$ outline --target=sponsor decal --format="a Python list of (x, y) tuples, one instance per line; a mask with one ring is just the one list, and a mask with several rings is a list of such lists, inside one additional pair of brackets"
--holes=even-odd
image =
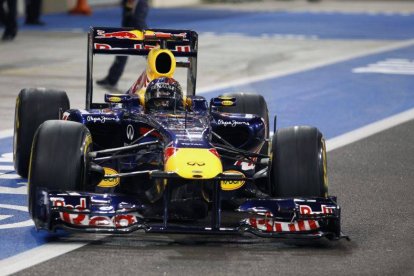
[(237, 166), (241, 167), (241, 170), (245, 171), (252, 170), (255, 168), (255, 163), (254, 163), (256, 160), (258, 158), (253, 158), (253, 160), (254, 162), (250, 162), (240, 161), (240, 160), (235, 162), (234, 165)]
[(97, 30), (97, 36), (95, 36), (96, 39), (109, 38), (123, 39), (136, 40), (143, 40), (144, 38), (144, 34), (143, 32), (138, 30), (128, 31), (121, 31), (111, 32), (107, 32), (103, 30)]
[(336, 209), (336, 207), (332, 206), (321, 205), (321, 211), (319, 212), (313, 211), (311, 207), (307, 205), (299, 205), (299, 210), (300, 214), (307, 215), (311, 215), (316, 214), (314, 215), (321, 214), (333, 214), (334, 209)]
[[(112, 47), (110, 44), (104, 43), (94, 43), (94, 49), (97, 50), (126, 50), (130, 48), (128, 48)], [(150, 50), (158, 47), (159, 46), (151, 45), (146, 45), (138, 44), (134, 44), (134, 48), (132, 49), (139, 50)], [(191, 50), (190, 46), (175, 46), (175, 51), (180, 53), (182, 52), (187, 53), (191, 52)]]
[[(153, 37), (158, 38), (167, 38), (172, 36), (186, 38), (186, 33), (176, 35), (163, 33), (154, 33), (156, 36), (152, 36), (145, 32), (145, 35), (140, 31), (123, 31), (106, 33), (102, 29), (97, 31), (98, 36), (94, 37), (97, 39), (101, 39), (106, 38), (104, 39), (112, 38), (119, 39), (138, 40), (143, 41), (145, 36), (145, 38), (149, 38)], [(130, 49), (126, 48), (113, 47), (109, 44), (105, 43), (99, 43), (95, 42), (94, 45), (94, 50), (115, 50)], [(133, 49), (140, 50), (150, 50), (154, 48), (159, 48), (159, 45), (147, 45), (144, 43), (138, 43), (133, 45)], [(191, 45), (176, 45), (173, 51), (180, 52), (191, 52)]]
[(107, 99), (111, 102), (115, 102), (116, 103), (121, 102), (122, 99), (119, 97), (110, 97)]
[(134, 138), (135, 132), (134, 127), (130, 124), (129, 124), (126, 129), (126, 133), (127, 139), (132, 141)]
[[(126, 214), (111, 216), (90, 216), (86, 214), (71, 214), (63, 212), (59, 212), (60, 219), (65, 222), (73, 225), (86, 226), (116, 227), (115, 228), (127, 227), (137, 223), (137, 219), (135, 215)], [(69, 204), (65, 204), (64, 199), (60, 198), (51, 198), (52, 203), (53, 201), (53, 206), (59, 207), (60, 206), (76, 210), (81, 211), (86, 209), (86, 198), (80, 198), (80, 204), (75, 206)]]
[[(111, 188), (117, 186), (120, 182), (120, 178), (118, 177), (114, 178), (106, 178), (101, 181), (98, 185), (100, 187), (107, 188)], [(118, 172), (112, 168), (104, 167), (105, 175), (114, 175), (118, 174)]]
[(198, 162), (191, 161), (187, 162), (187, 165), (192, 166), (205, 166), (205, 163), (203, 162)]
[[(243, 180), (223, 180), (220, 182), (221, 188), (221, 189), (227, 191), (236, 190), (242, 187), (245, 183), (245, 181)], [(246, 176), (241, 172), (234, 170), (228, 170), (223, 172), (224, 174), (227, 173), (238, 174), (244, 177)]]
[(161, 32), (145, 31), (145, 37), (146, 39), (150, 38), (154, 38), (167, 39), (176, 38), (185, 39), (187, 35), (185, 32), (177, 34), (176, 34)]
[(89, 122), (98, 123), (96, 122), (104, 123), (108, 121), (114, 121), (117, 119), (113, 117), (108, 117), (104, 116), (100, 115), (102, 116), (87, 116), (86, 118), (87, 122)]
[(193, 143), (191, 139), (182, 139), (186, 142), (182, 142), (184, 141), (180, 140), (180, 145), (182, 145), (184, 147), (204, 147), (205, 145), (206, 144), (199, 142), (201, 143), (194, 142)]
[(246, 221), (252, 227), (263, 231), (270, 232), (294, 232), (311, 231), (320, 228), (318, 221), (312, 220), (308, 220), (292, 222), (285, 222), (273, 221), (272, 219), (264, 218), (251, 218)]
[[(112, 47), (110, 44), (102, 43), (94, 43), (94, 49), (97, 50), (122, 50), (131, 49), (129, 48)], [(149, 50), (157, 47), (158, 46), (150, 45), (134, 44), (133, 50), (134, 49), (139, 50), (146, 49), (144, 50)]]
[[(171, 91), (174, 92), (176, 92), (178, 87), (173, 84), (169, 83), (165, 83), (155, 82), (154, 86), (150, 87), (153, 89), (151, 91), (155, 90), (157, 96), (160, 97), (167, 97), (171, 95)], [(159, 90), (161, 89), (166, 89), (164, 90)]]
[(94, 44), (94, 49), (99, 50), (109, 50), (113, 48), (108, 44), (96, 43), (94, 43)]
[(232, 106), (234, 104), (233, 101), (229, 100), (224, 100), (221, 102), (223, 106)]
[(226, 127), (229, 126), (234, 127), (242, 125), (248, 126), (250, 125), (249, 122), (242, 122), (234, 120), (228, 120), (230, 121), (219, 119), (218, 118), (217, 123), (218, 125), (222, 125)]
[(180, 52), (189, 52), (191, 51), (191, 47), (189, 46), (176, 46), (175, 49), (175, 51)]

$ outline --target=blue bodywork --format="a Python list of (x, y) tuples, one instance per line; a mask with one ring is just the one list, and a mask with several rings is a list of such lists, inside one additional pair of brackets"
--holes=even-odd
[[(147, 232), (184, 233), (236, 234), (251, 233), (264, 237), (293, 238), (315, 238), (326, 237), (334, 240), (343, 237), (340, 230), (340, 209), (336, 203), (336, 197), (320, 198), (296, 198), (278, 199), (266, 197), (256, 198), (246, 196), (246, 190), (257, 189), (254, 176), (258, 171), (258, 164), (244, 168), (247, 159), (239, 156), (239, 161), (222, 159), (223, 171), (242, 171), (243, 176), (232, 174), (222, 174), (213, 179), (200, 181), (184, 179), (173, 173), (163, 171), (163, 155), (166, 147), (185, 148), (221, 148), (211, 133), (219, 133), (222, 138), (230, 140), (229, 133), (245, 132), (245, 141), (238, 140), (240, 149), (247, 152), (259, 152), (265, 141), (265, 121), (258, 116), (246, 114), (222, 113), (214, 109), (210, 111), (206, 100), (199, 96), (192, 96), (192, 104), (186, 112), (171, 114), (146, 114), (134, 95), (124, 95), (121, 103), (110, 103), (104, 108), (85, 110), (68, 110), (64, 115), (64, 119), (82, 123), (91, 131), (94, 149), (98, 150), (127, 147), (138, 143), (149, 146), (136, 151), (132, 150), (121, 158), (99, 161), (99, 154), (92, 153), (95, 161), (100, 166), (110, 167), (121, 173), (131, 173), (130, 177), (122, 178), (119, 186), (108, 188), (95, 187), (92, 191), (50, 191), (39, 189), (38, 194), (39, 202), (36, 223), (37, 228), (53, 231), (58, 228), (90, 232), (126, 233), (137, 230), (143, 230)], [(220, 181), (241, 181), (247, 181), (241, 188), (226, 192), (220, 188)], [(179, 189), (188, 191), (187, 197), (177, 196)], [(276, 224), (282, 225), (291, 231), (277, 231)], [(167, 185), (159, 185), (159, 180), (169, 180)], [(307, 223), (301, 228), (297, 221)], [(268, 157), (257, 155), (255, 160)], [(318, 227), (310, 228), (316, 221)], [(138, 171), (144, 174), (133, 175)], [(263, 224), (261, 229), (257, 223)]]

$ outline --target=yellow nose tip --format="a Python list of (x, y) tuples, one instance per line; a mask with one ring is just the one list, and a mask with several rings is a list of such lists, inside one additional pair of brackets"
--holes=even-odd
[(180, 177), (188, 179), (210, 179), (215, 177), (219, 174), (223, 172), (222, 164), (220, 158), (208, 149), (190, 148), (179, 148), (174, 154), (169, 157), (165, 164), (165, 171), (177, 173)]

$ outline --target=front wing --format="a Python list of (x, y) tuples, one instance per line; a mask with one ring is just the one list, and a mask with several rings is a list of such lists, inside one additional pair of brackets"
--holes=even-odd
[(237, 214), (237, 222), (230, 224), (222, 222), (222, 217), (225, 212), (221, 210), (220, 187), (220, 181), (227, 178), (224, 176), (215, 178), (215, 188), (213, 192), (213, 201), (209, 216), (206, 223), (189, 222), (181, 223), (169, 218), (169, 203), (168, 199), (169, 191), (168, 184), (164, 194), (163, 215), (161, 220), (152, 220), (144, 216), (150, 205), (144, 204), (134, 196), (114, 194), (100, 194), (85, 192), (74, 192), (48, 191), (44, 189), (38, 189), (35, 209), (31, 212), (37, 229), (55, 231), (58, 227), (74, 231), (114, 233), (127, 233), (139, 230), (156, 233), (219, 234), (241, 234), (250, 233), (261, 237), (284, 238), (309, 238), (313, 239), (324, 237), (331, 239), (349, 238), (342, 234), (340, 224), (340, 208), (336, 202), (336, 197), (318, 198), (282, 198), (248, 199), (231, 213)]

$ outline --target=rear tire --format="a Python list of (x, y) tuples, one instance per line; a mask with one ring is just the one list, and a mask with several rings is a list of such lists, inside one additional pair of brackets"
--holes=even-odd
[(49, 120), (42, 124), (38, 129), (34, 137), (29, 169), (29, 177), (28, 181), (29, 193), (29, 212), (35, 221), (38, 217), (36, 206), (37, 194), (37, 188), (46, 188), (47, 190), (68, 191), (77, 191), (85, 189), (87, 177), (87, 155), (90, 150), (92, 139), (89, 130), (83, 125), (79, 123), (69, 121)]
[(60, 110), (65, 111), (69, 109), (69, 100), (65, 92), (45, 89), (22, 89), (16, 99), (15, 114), (13, 151), (15, 171), (22, 177), (27, 177), (32, 143), (35, 132), (40, 125), (47, 120), (59, 119)]
[(298, 126), (278, 130), (273, 136), (272, 147), (272, 162), (270, 176), (272, 191), (272, 196), (279, 197), (326, 197), (328, 192), (328, 187), (325, 143), (322, 134), (317, 128), (305, 126)]
[[(259, 94), (245, 93), (227, 93), (222, 95), (223, 96), (232, 97), (236, 98), (236, 105), (227, 107), (218, 107), (218, 111), (223, 112), (231, 113), (252, 114), (259, 116), (264, 119), (266, 125), (266, 129), (265, 138), (268, 139), (269, 137), (269, 118), (267, 104), (263, 96)], [(262, 148), (260, 152), (261, 154), (268, 155), (268, 142), (266, 141)]]

